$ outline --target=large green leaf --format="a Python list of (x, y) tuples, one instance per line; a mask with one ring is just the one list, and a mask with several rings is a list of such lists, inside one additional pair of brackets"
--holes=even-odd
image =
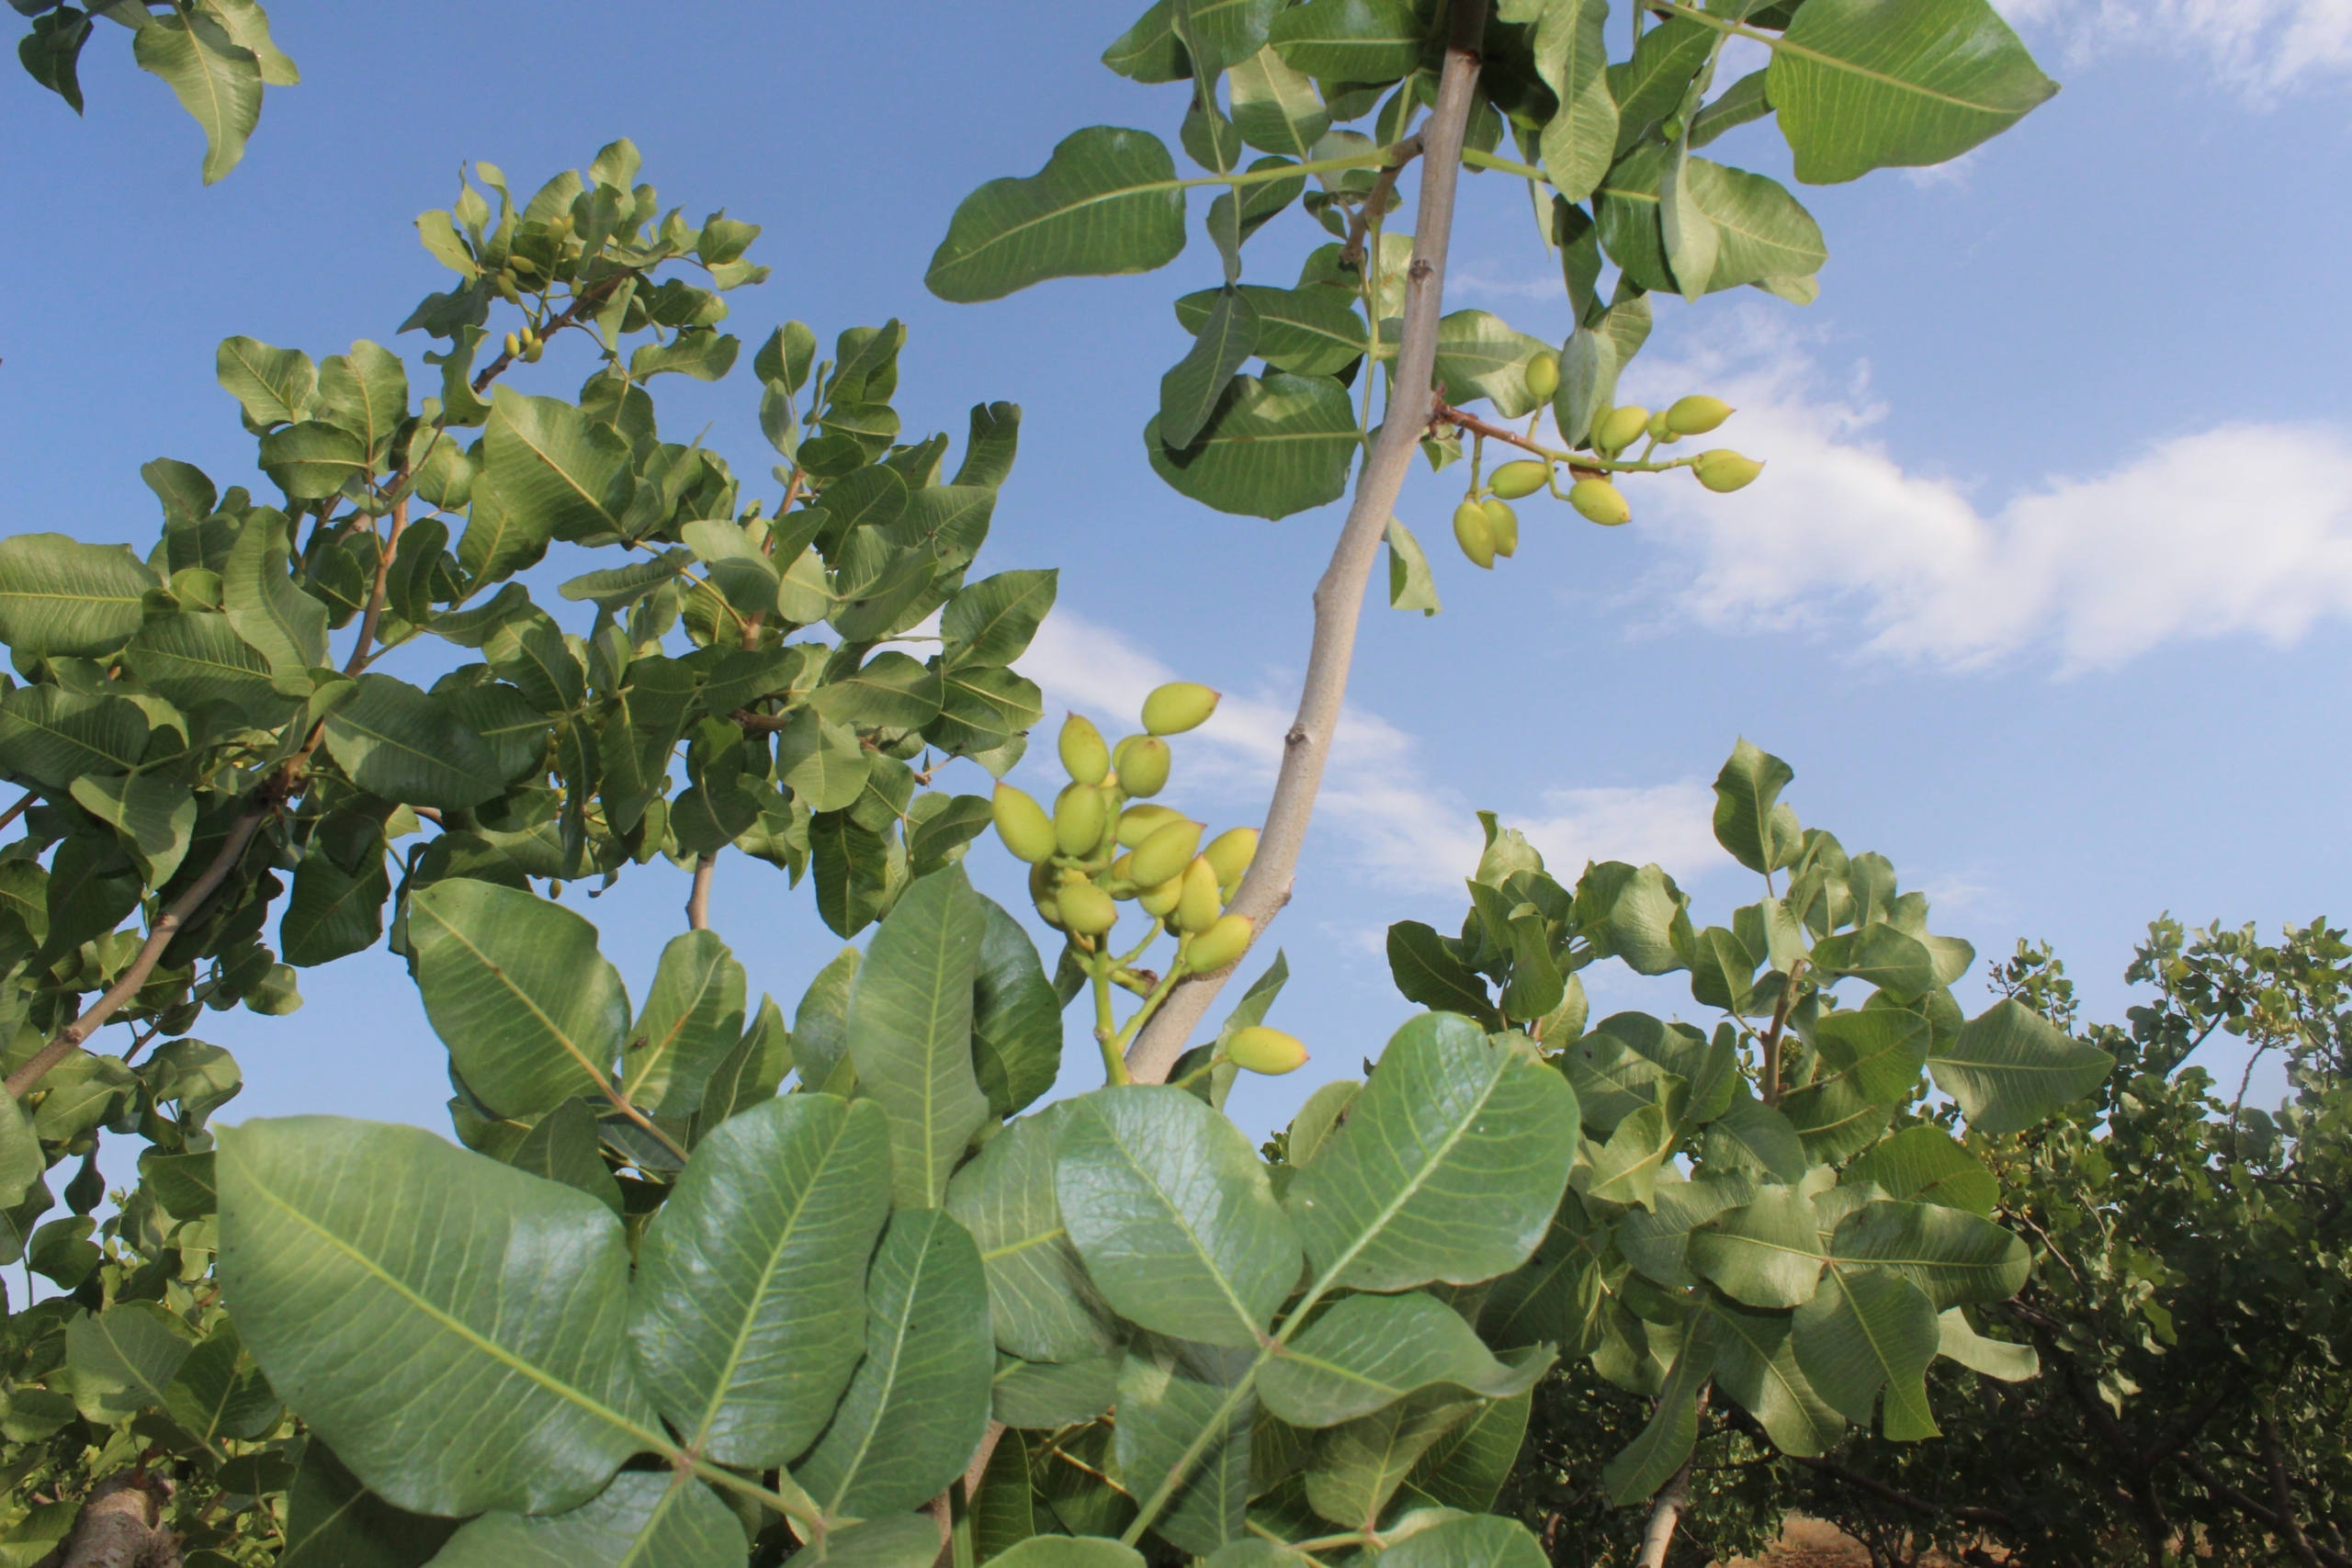
[(254, 51), (241, 45), (205, 11), (175, 8), (171, 15), (143, 17), (133, 37), (133, 54), (140, 67), (162, 78), (205, 132), (208, 151), (202, 164), (205, 185), (224, 177), (240, 162), (247, 137), (257, 124), (263, 93), (264, 73)]
[(635, 489), (628, 441), (611, 426), (594, 420), (582, 410), (556, 399), (524, 396), (503, 385), (494, 389), (492, 411), (484, 430), (481, 477), (495, 493), (499, 538), (480, 551), (486, 567), (513, 570), (535, 561), (549, 539), (579, 540), (626, 534), (623, 525)]
[(1804, 1145), (1787, 1115), (1752, 1097), (1744, 1085), (1736, 1086), (1735, 1099), (1724, 1114), (1706, 1126), (1705, 1156), (1710, 1163), (1749, 1171), (1777, 1182), (1794, 1183), (1802, 1179), (1807, 1167)]
[(1000, 1348), (1031, 1361), (1070, 1362), (1105, 1354), (1114, 1348), (1117, 1331), (1063, 1224), (1055, 1187), (1057, 1138), (1072, 1106), (1067, 1100), (1010, 1124), (956, 1174), (949, 1188), (946, 1209), (972, 1235), (978, 1247), (988, 1284), (994, 1336)]
[(1965, 1026), (1954, 1039), (1931, 1048), (1927, 1064), (1937, 1086), (1957, 1101), (1972, 1130), (1992, 1134), (2019, 1132), (2097, 1088), (2114, 1066), (2114, 1058), (2104, 1051), (2070, 1036), (2015, 998), (2005, 998)]
[(1351, 1529), (1374, 1528), (1392, 1497), (1432, 1447), (1479, 1412), (1483, 1401), (1453, 1399), (1435, 1393), (1397, 1402), (1375, 1413), (1329, 1429), (1316, 1445), (1304, 1479), (1309, 1505), (1324, 1517)]
[(1146, 426), (1145, 440), (1152, 468), (1178, 492), (1219, 511), (1274, 519), (1335, 501), (1343, 494), (1362, 437), (1347, 390), (1335, 378), (1272, 373), (1262, 378), (1238, 377), (1230, 381), (1202, 434), (1180, 450), (1161, 441), (1158, 415)]
[[(1361, 314), (1326, 293), (1311, 289), (1286, 289), (1244, 284), (1236, 287), (1257, 315), (1254, 352), (1274, 369), (1308, 377), (1336, 374), (1368, 352), (1368, 335)], [(1210, 289), (1181, 297), (1174, 302), (1178, 321), (1188, 331), (1200, 332), (1223, 290)]]
[(1882, 1431), (1889, 1440), (1906, 1441), (1939, 1435), (1927, 1404), (1923, 1375), (1940, 1345), (1938, 1314), (1929, 1299), (1899, 1274), (1881, 1269), (1832, 1268), (1813, 1300), (1795, 1311), (1790, 1340), (1799, 1367), (1823, 1402), (1850, 1420), (1868, 1427), (1882, 1387), (1886, 1393)]
[[(1912, 1096), (1929, 1047), (1929, 1030), (1926, 1018), (1901, 1007), (1839, 1010), (1824, 1015), (1815, 1028), (1815, 1045), (1826, 1068), (1849, 1079), (1864, 1100), (1880, 1104), (1908, 1102)], [(1872, 931), (1888, 930), (1883, 926), (1874, 926)]]
[(428, 1517), (399, 1509), (366, 1488), (341, 1462), (323, 1440), (313, 1434), (305, 1445), (286, 1501), (285, 1548), (277, 1568), (417, 1568), (426, 1563), (459, 1526), (458, 1520)]
[(1184, 196), (1166, 145), (1148, 131), (1094, 126), (1076, 132), (1058, 143), (1043, 170), (1034, 177), (993, 179), (960, 203), (925, 275), (926, 285), (944, 300), (972, 302), (996, 299), (1051, 277), (1125, 274), (1151, 270), (1170, 262), (1184, 246)]
[(797, 1456), (823, 1429), (867, 1342), (865, 1266), (888, 1213), (888, 1129), (878, 1106), (808, 1093), (770, 1100), (727, 1121), (705, 1138), (645, 1235), (631, 1291), (630, 1331), (657, 1405), (689, 1444), (722, 1463), (766, 1470)]
[(1269, 43), (1249, 59), (1229, 63), (1227, 75), (1234, 126), (1247, 143), (1262, 151), (1302, 162), (1311, 157), (1316, 144), (1331, 127), (1331, 117), (1312, 80), (1285, 62), (1279, 51)]
[(1952, 159), (2007, 128), (2058, 90), (1987, 0), (1807, 0), (1774, 47), (1767, 91), (1795, 158), (1795, 177), (1808, 184), (1842, 183), (1879, 167), (1931, 165)]
[(1880, 987), (1899, 999), (1909, 1000), (1937, 984), (1933, 955), (1921, 941), (1883, 920), (1826, 938), (1816, 944), (1811, 958), (1815, 967), (1829, 976), (1850, 976)]
[(1162, 377), (1160, 405), (1156, 423), (1163, 443), (1180, 449), (1191, 444), (1215, 412), (1237, 369), (1256, 353), (1258, 325), (1254, 307), (1237, 288), (1219, 289), (1190, 351)]
[(464, 724), (447, 704), (393, 676), (372, 672), (359, 676), (356, 694), (332, 711), (326, 718), (326, 745), (331, 755), (358, 786), (383, 799), (449, 811), (469, 809), (504, 792), (507, 778), (489, 743)]
[(99, 1313), (84, 1313), (68, 1324), (65, 1337), (73, 1395), (85, 1418), (102, 1427), (164, 1404), (169, 1388), (197, 1344), (197, 1336), (178, 1316), (156, 1301), (119, 1302)]
[(2022, 1240), (1989, 1219), (1950, 1207), (1917, 1201), (1877, 1201), (1863, 1205), (1838, 1224), (1830, 1249), (1841, 1266), (1878, 1265), (1909, 1279), (1939, 1310), (1964, 1303), (2006, 1300), (2022, 1287), (2030, 1270), (2030, 1256)]
[(918, 879), (900, 897), (871, 942), (850, 993), (846, 1047), (864, 1093), (876, 1100), (889, 1119), (894, 1201), (902, 1208), (931, 1208), (944, 1201), (949, 1173), (989, 1109), (972, 1063), (974, 979), (985, 923), (979, 899), (959, 867)]
[(1513, 1397), (1532, 1387), (1555, 1360), (1548, 1348), (1537, 1347), (1508, 1363), (1498, 1359), (1461, 1315), (1431, 1295), (1416, 1292), (1396, 1295), (1357, 1295), (1344, 1298), (1274, 1354), (1259, 1377), (1259, 1393), (1267, 1409), (1281, 1419), (1301, 1427), (1327, 1427), (1373, 1412), (1435, 1384), (1495, 1400)]
[(1785, 188), (1769, 177), (1695, 157), (1689, 159), (1684, 175), (1688, 197), (1713, 229), (1717, 246), (1706, 289), (1711, 292), (1773, 278), (1804, 278), (1817, 273), (1829, 258), (1818, 224)]
[(1801, 1304), (1815, 1295), (1823, 1264), (1818, 1230), (1812, 1200), (1797, 1187), (1767, 1186), (1758, 1190), (1750, 1201), (1729, 1210), (1690, 1234), (1689, 1257), (1691, 1269), (1713, 1282), (1734, 1300), (1757, 1308), (1787, 1308)]
[(1793, 770), (1786, 761), (1759, 749), (1742, 738), (1714, 780), (1713, 833), (1719, 843), (1747, 869), (1762, 874), (1785, 865), (1797, 851), (1797, 823), (1794, 813), (1778, 806), (1779, 794), (1794, 778)]
[(126, 548), (85, 544), (59, 533), (20, 534), (0, 541), (0, 639), (21, 657), (51, 656), (103, 657), (119, 648), (141, 626), (141, 596), (157, 584), (153, 573)]
[(548, 1110), (574, 1096), (603, 1097), (627, 1027), (629, 1004), (618, 973), (597, 951), (595, 927), (564, 907), (525, 891), (455, 877), (421, 889), (409, 899), (409, 934), (417, 980), (429, 1021), (450, 1052), (453, 1066), (473, 1093), (499, 1114), (519, 1117)]
[(1299, 1277), (1299, 1240), (1271, 1192), (1264, 1165), (1238, 1126), (1182, 1089), (1164, 1085), (1108, 1088), (1077, 1100), (1061, 1132), (1055, 1188), (1065, 1224), (1096, 1286), (1122, 1316), (1158, 1333), (1218, 1346), (1254, 1347)]
[(125, 651), (126, 661), (139, 680), (185, 711), (212, 701), (227, 703), (242, 722), (268, 728), (283, 721), (289, 704), (274, 690), (267, 660), (237, 635), (225, 615), (185, 611), (146, 621), (130, 638)]
[(1392, 1037), (1371, 1080), (1354, 1100), (1346, 1123), (1292, 1184), (1286, 1201), (1315, 1270), (1334, 1283), (1363, 1290), (1395, 1291), (1434, 1280), (1467, 1284), (1516, 1269), (1544, 1237), (1565, 1189), (1575, 1152), (1576, 1095), (1560, 1075), (1495, 1041), (1466, 1018), (1433, 1012), (1410, 1021)]
[(1428, 1506), (1482, 1514), (1492, 1507), (1521, 1451), (1533, 1400), (1533, 1392), (1492, 1403), (1441, 1438), (1419, 1460), (1396, 1495), (1396, 1506), (1403, 1512)]
[(942, 616), (941, 632), (947, 662), (959, 665), (1006, 665), (1025, 651), (1039, 625), (1054, 603), (1057, 588), (1057, 571), (1045, 570), (1004, 571), (967, 585), (946, 607)]
[(1607, 45), (1602, 32), (1609, 10), (1607, 0), (1548, 0), (1538, 7), (1526, 5), (1503, 7), (1504, 20), (1521, 20), (1519, 11), (1539, 10), (1533, 39), (1533, 61), (1537, 73), (1553, 92), (1558, 106), (1540, 134), (1540, 153), (1546, 174), (1566, 202), (1585, 201), (1612, 162), (1619, 133), (1619, 111), (1607, 78)]
[(582, 1506), (561, 1514), (532, 1516), (499, 1510), (466, 1523), (432, 1561), (435, 1568), (739, 1568), (749, 1559), (742, 1529), (732, 1509), (700, 1481), (671, 1472), (628, 1472), (616, 1476), (604, 1492)]
[(1655, 1183), (1651, 1206), (1623, 1213), (1611, 1232), (1623, 1258), (1647, 1279), (1670, 1290), (1687, 1290), (1695, 1283), (1690, 1245), (1693, 1231), (1755, 1197), (1754, 1184), (1741, 1178), (1708, 1177), (1685, 1181), (1669, 1169)]
[(1998, 1197), (1998, 1183), (1983, 1164), (1938, 1125), (1922, 1122), (1893, 1134), (1848, 1165), (1840, 1179), (1843, 1184), (1871, 1183), (1891, 1198), (1939, 1204), (1980, 1215), (1989, 1215)]
[(369, 451), (363, 438), (336, 425), (318, 421), (304, 421), (263, 436), (257, 464), (293, 502), (315, 502), (339, 493), (349, 480), (367, 478), (372, 471)]
[(1122, 1485), (1141, 1503), (1161, 1502), (1151, 1526), (1160, 1536), (1197, 1557), (1243, 1536), (1251, 1476), (1252, 1431), (1258, 1408), (1250, 1379), (1261, 1358), (1254, 1348), (1217, 1348), (1145, 1334), (1128, 1348), (1120, 1366), (1114, 1447)]
[(1408, 73), (1419, 62), (1428, 28), (1424, 17), (1407, 0), (1308, 0), (1307, 4), (1283, 12), (1273, 22), (1270, 36), (1272, 45), (1293, 69), (1309, 77), (1334, 82), (1387, 83)]
[(717, 1064), (738, 1043), (742, 1032), (746, 993), (745, 971), (718, 934), (707, 930), (682, 933), (665, 945), (645, 1001), (622, 1053), (621, 1074), (623, 1091), (644, 1111), (669, 1115), (686, 1115), (699, 1107), (704, 1086)]
[(984, 921), (982, 940), (976, 964), (972, 1049), (976, 1077), (994, 1115), (1012, 1117), (1050, 1089), (1058, 1076), (1063, 1041), (1060, 998), (1045, 973), (1034, 943), (1021, 925), (992, 900), (979, 899)]
[(139, 705), (120, 697), (74, 693), (54, 685), (17, 686), (0, 698), (0, 770), (62, 790), (84, 776), (119, 774), (138, 763), (151, 734), (146, 716)]
[[(326, 1117), (254, 1120), (219, 1133), (220, 1280), (245, 1343), (277, 1390), (370, 1489), (401, 1508), (458, 1516), (493, 1508), (551, 1513), (595, 1495), (629, 1454), (666, 1444), (638, 1383), (624, 1324), (629, 1259), (619, 1221), (593, 1198), (456, 1147), (419, 1129)], [(386, 1401), (387, 1388), (433, 1389), (436, 1397)]]
[(1718, 1339), (1714, 1371), (1718, 1388), (1758, 1419), (1781, 1452), (1810, 1457), (1824, 1453), (1842, 1437), (1844, 1420), (1817, 1395), (1796, 1360), (1791, 1343), (1792, 1315), (1785, 1312), (1758, 1312), (1711, 1301), (1706, 1309), (1720, 1319), (1724, 1329)]
[(254, 515), (240, 531), (221, 573), (226, 617), (236, 635), (264, 657), (280, 694), (300, 698), (311, 694), (310, 670), (326, 662), (327, 607), (296, 585), (288, 573), (288, 524), (282, 516), (269, 513)]
[(901, 1208), (892, 1218), (868, 1275), (866, 1352), (822, 1440), (795, 1472), (795, 1477), (831, 1515), (865, 1517), (909, 1509), (934, 1496), (964, 1471), (987, 1426), (995, 1355), (989, 1337), (986, 1281), (971, 1236), (942, 1210)]

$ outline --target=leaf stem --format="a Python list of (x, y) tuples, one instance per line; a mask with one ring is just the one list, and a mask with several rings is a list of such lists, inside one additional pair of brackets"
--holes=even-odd
[(1132, 1082), (1121, 1048), (1123, 1037), (1115, 1024), (1111, 994), (1111, 975), (1116, 964), (1099, 942), (1087, 965), (1095, 999), (1096, 1012), (1095, 1036), (1103, 1057), (1108, 1085), (1118, 1086)]
[(1552, 183), (1545, 172), (1538, 166), (1503, 158), (1479, 150), (1464, 147), (1460, 154), (1460, 162), (1464, 165), (1475, 169), (1493, 171), (1515, 175), (1548, 185)]
[(1384, 147), (1355, 153), (1288, 164), (1271, 169), (1215, 175), (1170, 181), (1162, 186), (1145, 187), (1184, 189), (1206, 186), (1240, 186), (1311, 175), (1381, 166), (1390, 162), (1396, 149)]

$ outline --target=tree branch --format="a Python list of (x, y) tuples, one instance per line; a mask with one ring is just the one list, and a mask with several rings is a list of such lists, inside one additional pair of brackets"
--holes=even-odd
[[(1635, 1560), (1635, 1568), (1662, 1568), (1676, 1529), (1689, 1506), (1690, 1480), (1696, 1458), (1696, 1444), (1691, 1454), (1655, 1496), (1652, 1513)], [(1698, 1409), (1703, 1416), (1711, 1390), (1702, 1387), (1698, 1396)]]
[(2258, 1420), (2258, 1433), (2281, 1532), (2301, 1568), (2321, 1568), (2320, 1562), (2295, 1512), (2294, 1500), (2275, 1421), (2267, 1414)]
[[(1359, 477), (1351, 511), (1314, 597), (1314, 627), (1306, 674), (1255, 859), (1233, 901), (1232, 911), (1250, 918), (1259, 939), (1287, 900), (1342, 705), (1366, 586), (1388, 523), (1433, 406), (1432, 370), (1461, 152), (1480, 62), (1487, 13), (1487, 0), (1453, 0), (1436, 106), (1420, 134), (1423, 154), (1414, 255), (1410, 265), (1395, 378), (1384, 419)], [(1161, 1083), (1233, 968), (1191, 977), (1180, 985), (1127, 1053), (1128, 1070), (1135, 1082)]]
[(1951, 1517), (1963, 1522), (2012, 1529), (2018, 1528), (2011, 1517), (1996, 1509), (1944, 1506), (1898, 1489), (1834, 1460), (1782, 1453), (1781, 1457), (1923, 1517)]
[(708, 904), (716, 861), (716, 853), (703, 853), (697, 857), (689, 899), (684, 907), (690, 932), (708, 930)]
[[(384, 608), (390, 568), (399, 542), (407, 524), (408, 501), (404, 498), (393, 506), (390, 534), (379, 550), (371, 592), (354, 647), (343, 673), (356, 678), (366, 667)], [(395, 485), (404, 480), (405, 472), (393, 476)]]

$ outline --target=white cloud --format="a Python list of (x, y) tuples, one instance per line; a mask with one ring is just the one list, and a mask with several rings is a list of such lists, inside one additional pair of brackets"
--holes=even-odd
[(2007, 17), (2023, 30), (2057, 39), (2069, 61), (2078, 64), (2125, 49), (2162, 49), (2207, 63), (2222, 84), (2258, 104), (2318, 78), (2352, 73), (2352, 0), (1996, 0)]
[(2352, 616), (2352, 446), (2339, 429), (2309, 425), (2233, 424), (2155, 444), (2102, 474), (2047, 477), (1986, 511), (1954, 479), (1909, 473), (1868, 435), (1883, 411), (1869, 399), (1865, 371), (1846, 392), (1832, 391), (1790, 331), (1751, 311), (1741, 352), (1683, 364), (1638, 362), (1623, 395), (1658, 400), (1696, 383), (1715, 388), (1741, 410), (1726, 435), (1770, 462), (1765, 479), (1732, 497), (1707, 496), (1683, 482), (1645, 481), (1632, 488), (1637, 510), (1662, 520), (1696, 565), (1671, 601), (1712, 626), (1740, 629), (1828, 626), (1858, 618), (1869, 634), (1861, 650), (1961, 667), (2052, 654), (2061, 672), (2119, 665), (2164, 642), (2244, 635), (2286, 646), (2325, 617)]
[[(1429, 779), (1417, 761), (1417, 739), (1381, 716), (1350, 705), (1344, 711), (1317, 803), (1317, 834), (1337, 831), (1349, 840), (1349, 862), (1391, 886), (1423, 890), (1456, 889), (1476, 863), (1482, 841), (1475, 807), (1495, 806), (1538, 847), (1555, 869), (1572, 879), (1588, 859), (1654, 860), (1685, 879), (1731, 863), (1712, 839), (1712, 793), (1688, 780), (1645, 788), (1554, 789), (1531, 803), (1469, 801)], [(1122, 634), (1058, 608), (1047, 619), (1018, 667), (1045, 689), (1050, 711), (1039, 737), (1058, 728), (1052, 708), (1068, 707), (1086, 714), (1114, 737), (1131, 729), (1144, 696), (1154, 685), (1181, 677)], [(1228, 693), (1207, 725), (1179, 741), (1178, 790), (1193, 798), (1231, 801), (1254, 821), (1275, 778), (1295, 703), (1289, 689), (1254, 694)]]

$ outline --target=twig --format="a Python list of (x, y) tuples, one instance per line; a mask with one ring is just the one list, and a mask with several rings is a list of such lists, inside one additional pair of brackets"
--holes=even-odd
[[(576, 294), (567, 308), (550, 321), (545, 331), (537, 334), (543, 343), (563, 329), (575, 324), (583, 310), (601, 302), (627, 277), (639, 276), (634, 268), (624, 269)], [(503, 351), (474, 378), (469, 389), (478, 397), (516, 357), (513, 351)]]
[[(1432, 406), (1432, 371), (1461, 151), (1480, 62), (1487, 13), (1487, 0), (1453, 0), (1437, 103), (1421, 133), (1423, 172), (1395, 378), (1385, 415), (1358, 478), (1354, 499), (1326, 572), (1314, 592), (1314, 628), (1306, 678), (1255, 859), (1233, 902), (1232, 911), (1250, 919), (1259, 940), (1287, 900), (1340, 713), (1367, 582)], [(1178, 987), (1127, 1054), (1129, 1074), (1137, 1082), (1162, 1082), (1232, 969), (1193, 977)]]
[(1349, 220), (1349, 232), (1339, 256), (1343, 265), (1364, 266), (1366, 232), (1385, 213), (1387, 200), (1404, 166), (1422, 152), (1422, 138), (1418, 134), (1401, 140), (1391, 148), (1392, 161), (1384, 166)]
[(1924, 1517), (1948, 1517), (1962, 1522), (2012, 1529), (2018, 1529), (2014, 1518), (1997, 1509), (1944, 1506), (1903, 1491), (1833, 1460), (1782, 1453), (1783, 1458)]
[[(366, 668), (371, 645), (377, 634), (385, 603), (389, 573), (398, 544), (407, 524), (408, 501), (404, 498), (393, 506), (389, 536), (379, 548), (371, 592), (352, 652), (345, 666), (344, 674), (356, 677)], [(404, 473), (392, 476), (396, 486), (404, 477)]]
[(12, 823), (32, 804), (40, 797), (38, 791), (28, 791), (22, 797), (4, 813), (0, 813), (0, 829), (4, 829)]
[(690, 932), (708, 930), (708, 903), (716, 860), (715, 853), (706, 852), (697, 857), (689, 899), (684, 908)]
[(1760, 1040), (1759, 1083), (1762, 1102), (1769, 1107), (1776, 1106), (1781, 1097), (1781, 1050), (1785, 1026), (1797, 993), (1797, 984), (1805, 966), (1805, 960), (1800, 959), (1793, 962), (1784, 979), (1782, 990), (1767, 1033)]
[(2267, 1414), (2258, 1420), (2258, 1431), (2280, 1528), (2292, 1552), (2302, 1568), (2322, 1568), (2316, 1553), (2297, 1516), (2286, 1465), (2274, 1420)]
[[(1453, 407), (1438, 399), (1435, 402), (1431, 423), (1443, 423), (1544, 457), (1556, 458), (1558, 454), (1528, 436)], [(1568, 462), (1572, 475), (1578, 479), (1605, 477), (1608, 470), (1572, 457)]]

